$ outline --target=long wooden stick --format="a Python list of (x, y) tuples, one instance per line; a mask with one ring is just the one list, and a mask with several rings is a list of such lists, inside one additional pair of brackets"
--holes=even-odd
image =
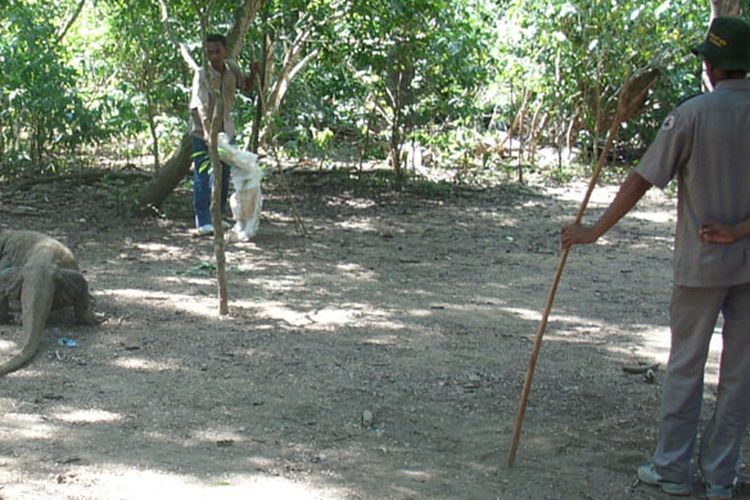
[[(632, 115), (634, 110), (643, 100), (646, 93), (656, 80), (655, 74), (642, 89), (635, 89), (636, 94), (631, 96), (634, 82), (643, 83), (643, 80), (627, 78), (620, 91), (616, 113), (608, 133), (606, 142), (595, 167), (585, 195), (580, 205), (575, 222), (580, 223), (609, 152), (613, 144), (623, 120)], [(532, 352), (530, 357), (516, 417), (508, 460), (508, 468), (513, 465), (518, 447), (524, 417), (534, 373), (542, 342), (556, 293), (569, 252), (569, 246), (562, 253), (547, 299), (541, 322), (537, 330)]]

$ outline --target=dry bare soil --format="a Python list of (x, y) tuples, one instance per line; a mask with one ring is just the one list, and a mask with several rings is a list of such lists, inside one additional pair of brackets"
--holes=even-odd
[[(558, 260), (558, 227), (573, 218), (585, 186), (498, 186), (477, 190), (422, 185), (422, 189), (386, 190), (334, 176), (294, 175), (291, 186), (309, 236), (299, 235), (283, 188), (267, 183), (260, 232), (252, 242), (228, 244), (230, 315), (218, 316), (211, 239), (193, 237), (189, 190), (181, 189), (171, 197), (164, 218), (138, 219), (122, 215), (122, 201), (101, 185), (46, 184), (22, 192), (0, 191), (0, 228), (38, 229), (59, 238), (74, 250), (90, 282), (98, 311), (108, 318), (99, 328), (79, 327), (65, 314), (52, 317), (41, 351), (31, 365), (0, 380), (0, 496), (5, 499), (632, 499), (664, 498), (656, 489), (634, 484), (634, 470), (654, 448), (662, 369), (653, 380), (623, 372), (623, 366), (667, 362), (674, 201), (660, 192), (650, 192), (635, 211), (595, 246), (575, 249), (568, 260), (538, 362), (515, 466), (506, 466), (513, 425), (535, 333)], [(718, 357), (715, 344), (708, 369), (704, 414), (713, 407)], [(21, 330), (18, 324), (0, 325), (0, 354), (8, 357)], [(606, 186), (596, 189), (588, 217), (598, 214), (615, 189)], [(77, 347), (60, 346), (60, 338), (75, 339)]]

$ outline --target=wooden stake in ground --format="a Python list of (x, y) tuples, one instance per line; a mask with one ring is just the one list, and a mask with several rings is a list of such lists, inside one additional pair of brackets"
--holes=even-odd
[(215, 99), (215, 107), (212, 121), (209, 145), (209, 155), (213, 171), (213, 181), (210, 208), (214, 229), (213, 245), (216, 262), (218, 306), (219, 315), (225, 315), (229, 314), (228, 305), (228, 283), (226, 273), (226, 246), (221, 209), (221, 202), (223, 186), (223, 166), (217, 149), (220, 118), (223, 114), (223, 103), (219, 93)]
[[(627, 77), (619, 92), (617, 109), (608, 133), (606, 142), (595, 167), (585, 195), (580, 205), (575, 222), (580, 223), (601, 171), (618, 132), (621, 123), (633, 117), (642, 109), (647, 91), (657, 80), (659, 73), (655, 70), (650, 70), (634, 78)], [(537, 331), (524, 382), (514, 427), (508, 460), (508, 468), (513, 465), (520, 439), (520, 435), (533, 376), (543, 337), (559, 283), (569, 252), (569, 248), (563, 251), (547, 299), (542, 318)]]
[(199, 9), (201, 34), (203, 53), (203, 69), (210, 93), (215, 103), (209, 130), (203, 132), (208, 135), (207, 140), (209, 157), (213, 175), (212, 192), (210, 210), (214, 229), (213, 242), (214, 252), (216, 261), (218, 306), (219, 315), (228, 315), (228, 288), (226, 272), (226, 265), (225, 242), (221, 209), (221, 202), (223, 171), (223, 166), (218, 153), (218, 136), (224, 112), (221, 86), (213, 86), (210, 77), (210, 64), (207, 48), (207, 30), (210, 7), (212, 2), (208, 2), (203, 11)]

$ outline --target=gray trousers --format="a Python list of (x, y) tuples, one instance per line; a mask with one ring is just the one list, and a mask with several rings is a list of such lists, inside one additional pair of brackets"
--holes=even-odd
[(705, 480), (712, 485), (729, 486), (738, 474), (741, 444), (750, 419), (750, 282), (737, 286), (713, 288), (674, 287), (671, 308), (671, 350), (664, 380), (658, 443), (652, 460), (657, 472), (668, 481), (689, 482), (689, 466), (696, 442), (703, 391), (704, 368), (708, 353), (710, 340), (720, 311), (725, 319), (722, 332), (723, 346), (715, 411), (701, 438), (699, 454), (699, 466)]

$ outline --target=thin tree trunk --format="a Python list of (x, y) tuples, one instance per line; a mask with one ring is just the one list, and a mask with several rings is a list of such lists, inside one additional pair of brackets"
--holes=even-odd
[(390, 141), (391, 157), (391, 164), (396, 178), (401, 178), (402, 173), (401, 168), (401, 148), (400, 125), (399, 126), (401, 112), (400, 107), (394, 110), (394, 118), (391, 127), (391, 137)]
[(519, 113), (519, 140), (518, 163), (517, 167), (518, 173), (518, 180), (519, 184), (523, 184), (523, 170), (522, 163), (524, 151), (524, 124), (527, 106), (530, 95), (530, 91), (526, 91), (524, 97), (523, 103)]
[(60, 43), (64, 38), (68, 32), (79, 16), (85, 4), (86, 0), (80, 0), (73, 12), (71, 13), (63, 27), (57, 35), (55, 40), (53, 44), (56, 45)]
[(592, 165), (597, 161), (598, 144), (599, 136), (601, 129), (602, 110), (601, 109), (601, 95), (599, 86), (597, 83), (592, 90), (594, 93), (594, 108), (593, 112), (594, 126), (592, 141), (591, 157)]
[(539, 106), (535, 111), (534, 118), (532, 121), (532, 126), (529, 137), (529, 154), (530, 162), (533, 164), (536, 160), (538, 150), (539, 136), (541, 132), (545, 127), (549, 120), (549, 113), (544, 113), (539, 117), (540, 108), (544, 105), (540, 102)]
[(401, 179), (402, 174), (401, 163), (402, 130), (401, 126), (402, 116), (403, 97), (401, 92), (402, 86), (403, 71), (399, 70), (397, 75), (394, 78), (393, 87), (389, 93), (390, 102), (393, 110), (393, 118), (391, 124), (390, 145), (391, 165), (397, 179)]
[(265, 33), (263, 43), (263, 53), (261, 65), (261, 70), (258, 76), (258, 86), (257, 90), (255, 116), (252, 126), (250, 142), (250, 150), (255, 153), (258, 151), (263, 118), (265, 114), (267, 71), (273, 61), (269, 59), (272, 53), (273, 37), (271, 33)]
[(580, 116), (581, 111), (581, 107), (576, 107), (574, 113), (569, 122), (566, 133), (566, 146), (568, 153), (568, 159), (572, 158), (573, 139), (573, 135), (576, 130), (577, 126), (576, 125)]
[(369, 111), (365, 111), (368, 113), (367, 123), (366, 126), (364, 142), (361, 150), (360, 155), (358, 167), (358, 171), (362, 173), (363, 162), (369, 148), (370, 136), (372, 125), (372, 115)]
[[(6, 149), (4, 133), (3, 134), (4, 125), (2, 120), (0, 117), (0, 159), (7, 157), (6, 156)], [(4, 161), (0, 160), (0, 169), (4, 170)]]
[[(509, 146), (509, 154), (513, 155), (512, 154), (513, 146), (512, 141), (512, 137), (518, 126), (521, 115), (526, 106), (528, 99), (531, 93), (525, 90), (524, 89), (523, 93), (521, 106), (511, 122), (511, 124), (506, 136), (504, 138), (500, 145), (503, 148), (506, 142), (510, 141)], [(511, 88), (511, 96), (512, 94), (512, 86)], [(512, 102), (512, 96), (511, 99)]]
[(155, 173), (159, 171), (160, 167), (160, 158), (158, 141), (157, 126), (154, 114), (149, 111), (147, 116), (149, 128), (152, 140), (152, 145), (151, 149), (154, 160), (154, 164), (153, 169)]
[(556, 147), (557, 151), (558, 167), (558, 172), (562, 173), (562, 156), (563, 140), (563, 136), (564, 124), (561, 117), (556, 120), (555, 131)]

